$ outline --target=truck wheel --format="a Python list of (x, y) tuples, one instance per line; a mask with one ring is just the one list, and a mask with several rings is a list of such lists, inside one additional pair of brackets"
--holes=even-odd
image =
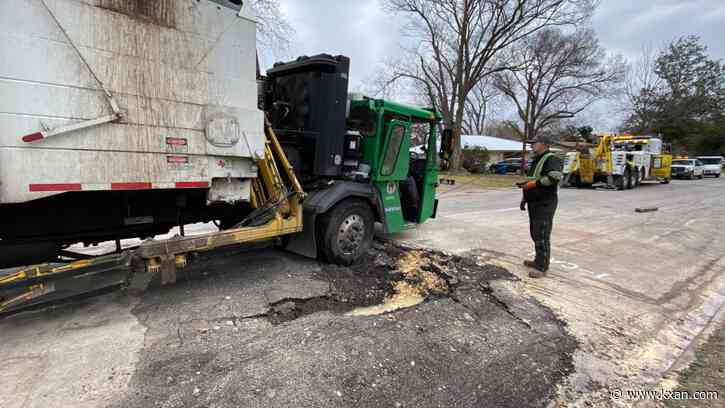
[(624, 190), (626, 185), (626, 182), (624, 177), (620, 175), (616, 175), (618, 176), (614, 176), (614, 185), (617, 190)]
[(670, 179), (668, 178), (666, 178), (662, 180), (661, 183), (662, 184), (668, 184), (670, 183)]
[(640, 173), (640, 177), (639, 184), (640, 184), (644, 181), (646, 177), (645, 168), (642, 168)]
[(351, 265), (369, 250), (371, 245), (374, 231), (374, 218), (370, 206), (361, 200), (345, 200), (323, 215), (320, 221), (318, 233), (319, 245), (321, 254), (327, 262), (343, 265)]
[(717, 178), (719, 178), (721, 174), (719, 173), (718, 173), (714, 176)]

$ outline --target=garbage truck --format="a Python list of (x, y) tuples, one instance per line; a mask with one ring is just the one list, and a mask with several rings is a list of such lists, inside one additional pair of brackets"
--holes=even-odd
[[(163, 283), (174, 283), (177, 269), (185, 266), (191, 253), (277, 237), (290, 251), (344, 265), (354, 263), (370, 247), (376, 222), (388, 233), (414, 227), (437, 215), (437, 145), (449, 146), (450, 131), (439, 132), (440, 114), (434, 110), (348, 93), (350, 59), (324, 54), (276, 64), (262, 76), (256, 58), (256, 24), (249, 6), (233, 0), (150, 0), (144, 1), (24, 0), (0, 3), (0, 95), (0, 252), (0, 268), (9, 268), (0, 273), (0, 312), (113, 284), (145, 287), (157, 274)], [(78, 244), (91, 245), (115, 240), (116, 250), (95, 258), (72, 250)], [(195, 223), (214, 223), (219, 231), (186, 236), (183, 226)], [(142, 244), (123, 251), (121, 239), (141, 238)], [(154, 239), (176, 227), (180, 233), (172, 239)]]

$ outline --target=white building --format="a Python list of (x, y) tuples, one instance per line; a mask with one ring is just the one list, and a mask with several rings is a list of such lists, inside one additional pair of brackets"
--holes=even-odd
[[(461, 138), (462, 146), (465, 148), (471, 148), (476, 147), (485, 148), (489, 153), (489, 163), (495, 163), (510, 157), (520, 157), (522, 150), (522, 143), (517, 141), (489, 136), (473, 135), (462, 135)], [(527, 144), (526, 148), (527, 152), (531, 152), (531, 146)]]

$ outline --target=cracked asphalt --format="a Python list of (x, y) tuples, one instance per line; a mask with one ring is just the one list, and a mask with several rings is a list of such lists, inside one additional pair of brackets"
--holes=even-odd
[[(723, 313), (725, 302), (725, 199), (725, 183), (723, 179), (706, 178), (698, 181), (676, 180), (667, 185), (648, 182), (636, 189), (624, 191), (561, 189), (552, 238), (552, 266), (547, 279), (531, 280), (521, 262), (533, 255), (533, 245), (529, 237), (527, 216), (518, 209), (520, 191), (513, 189), (483, 190), (461, 186), (450, 187), (440, 193), (439, 219), (394, 238), (411, 245), (439, 249), (502, 266), (521, 278), (520, 282), (509, 285), (513, 292), (530, 296), (551, 308), (581, 344), (574, 355), (575, 371), (559, 389), (558, 402), (565, 406), (631, 406), (635, 401), (614, 401), (609, 397), (612, 389), (669, 389), (677, 387), (680, 370), (689, 364), (687, 356), (693, 342), (701, 338)], [(637, 207), (657, 207), (658, 211), (646, 213), (634, 212)]]
[[(366, 262), (351, 268), (331, 267), (274, 249), (232, 250), (199, 259), (180, 273), (178, 285), (152, 289), (138, 298), (114, 292), (0, 320), (1, 407), (347, 407), (455, 407), (629, 406), (629, 402), (614, 403), (608, 395), (612, 388), (644, 389), (677, 387), (679, 372), (689, 364), (687, 355), (695, 340), (702, 340), (725, 305), (725, 221), (723, 180), (673, 182), (667, 186), (649, 184), (631, 192), (563, 190), (554, 230), (552, 271), (545, 280), (530, 280), (520, 262), (532, 253), (525, 215), (518, 211), (518, 190), (442, 189), (439, 218), (415, 230), (391, 238), (437, 259), (434, 264), (453, 266), (439, 272), (449, 288), (447, 294), (430, 295), (420, 305), (380, 315), (351, 317), (350, 311), (384, 302), (404, 279), (393, 265), (411, 250), (381, 244)], [(660, 207), (657, 212), (638, 214), (634, 207)]]
[[(329, 266), (274, 249), (227, 251), (200, 259), (182, 272), (176, 285), (151, 289), (138, 298), (115, 293), (29, 313), (12, 316), (0, 322), (4, 350), (2, 383), (12, 384), (10, 393), (0, 394), (0, 407), (155, 407), (282, 407), (303, 406), (326, 407), (481, 407), (542, 407), (556, 394), (556, 386), (570, 373), (576, 343), (553, 313), (530, 298), (513, 293), (506, 285), (517, 279), (505, 269), (439, 253), (422, 253), (443, 267), (448, 294), (430, 295), (418, 306), (380, 315), (352, 317), (348, 312), (358, 307), (379, 304), (394, 291), (393, 283), (407, 279), (399, 273), (396, 262), (410, 250), (381, 242), (364, 262), (351, 268)], [(85, 337), (87, 341), (69, 345), (76, 338), (71, 333)]]

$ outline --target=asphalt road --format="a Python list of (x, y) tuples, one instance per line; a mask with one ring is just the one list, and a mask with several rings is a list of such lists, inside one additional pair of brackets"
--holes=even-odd
[[(0, 322), (1, 407), (272, 407), (542, 407), (556, 395), (556, 388), (571, 371), (576, 342), (550, 310), (506, 287), (515, 277), (504, 269), (438, 253), (404, 250), (379, 242), (369, 258), (352, 269), (326, 265), (277, 250), (227, 251), (203, 256), (181, 272), (175, 286), (153, 288), (138, 298), (116, 293), (61, 305), (55, 308), (14, 315)], [(390, 297), (394, 282), (425, 282), (425, 278), (404, 279), (400, 259), (423, 260), (410, 270), (434, 273), (431, 287), (443, 288), (416, 306), (379, 315), (356, 315)]]
[[(441, 193), (438, 220), (396, 238), (410, 243), (476, 257), (502, 265), (523, 279), (518, 289), (547, 305), (566, 322), (581, 345), (575, 356), (576, 372), (559, 392), (562, 401), (583, 400), (600, 404), (610, 404), (609, 391), (620, 388), (644, 389), (673, 382), (691, 344), (712, 321), (725, 302), (725, 179), (674, 181), (668, 185), (645, 183), (639, 189), (623, 191), (563, 189), (553, 231), (552, 251), (554, 260), (549, 277), (539, 280), (528, 279), (522, 261), (532, 256), (533, 245), (529, 237), (527, 215), (518, 209), (520, 193), (515, 190), (482, 191), (461, 186), (450, 187)], [(658, 207), (657, 212), (635, 213), (636, 207)]]
[[(546, 406), (552, 399), (606, 406), (613, 403), (608, 392), (615, 388), (647, 388), (673, 381), (693, 340), (706, 330), (725, 300), (725, 206), (725, 181), (708, 179), (663, 185), (649, 184), (633, 191), (562, 190), (554, 231), (552, 271), (547, 279), (530, 280), (520, 263), (534, 250), (528, 235), (527, 216), (518, 210), (519, 192), (514, 189), (481, 191), (458, 186), (441, 189), (438, 220), (394, 238), (412, 246), (447, 251), (461, 258), (433, 252), (422, 253), (444, 268), (450, 292), (410, 308), (378, 316), (348, 316), (353, 307), (379, 304), (400, 277), (394, 265), (403, 255), (380, 247), (365, 263), (352, 269), (327, 266), (273, 249), (228, 252), (201, 259), (181, 273), (178, 285), (152, 289), (139, 298), (115, 293), (0, 320), (1, 407), (181, 407), (275, 407), (298, 406), (415, 407)], [(634, 213), (635, 207), (660, 207), (656, 213)]]

